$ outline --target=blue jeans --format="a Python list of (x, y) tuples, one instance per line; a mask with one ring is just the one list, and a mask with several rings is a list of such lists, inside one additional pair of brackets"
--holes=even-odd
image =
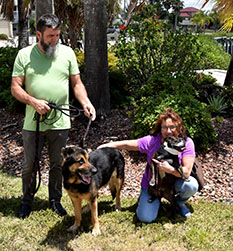
[[(141, 191), (138, 202), (138, 206), (136, 210), (136, 214), (138, 218), (141, 222), (150, 223), (154, 221), (157, 217), (161, 201), (160, 198), (157, 198), (151, 203), (147, 201), (152, 197), (148, 194), (147, 189), (142, 188)], [(183, 180), (185, 179), (177, 178), (174, 184), (175, 193), (179, 194), (176, 199), (177, 204), (180, 205), (186, 203), (189, 198), (195, 194), (198, 190), (198, 183), (196, 179), (194, 177), (190, 176), (188, 181)]]

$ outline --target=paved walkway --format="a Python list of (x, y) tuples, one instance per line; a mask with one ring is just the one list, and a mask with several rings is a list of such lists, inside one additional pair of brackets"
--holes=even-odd
[(216, 82), (222, 86), (223, 86), (225, 79), (227, 71), (226, 70), (214, 69), (207, 69), (205, 70), (200, 70), (196, 72), (200, 73), (204, 73), (205, 74), (210, 75), (216, 79)]

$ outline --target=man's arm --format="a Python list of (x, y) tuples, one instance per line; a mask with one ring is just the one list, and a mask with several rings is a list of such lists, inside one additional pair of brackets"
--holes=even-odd
[(89, 118), (92, 114), (92, 120), (95, 120), (96, 116), (96, 112), (94, 107), (91, 103), (88, 97), (84, 84), (83, 84), (79, 74), (75, 75), (70, 75), (71, 85), (75, 96), (82, 106), (84, 110), (85, 115)]
[(33, 107), (38, 113), (42, 115), (46, 113), (50, 110), (50, 108), (47, 104), (49, 103), (45, 100), (43, 100), (37, 99), (29, 95), (22, 87), (24, 82), (24, 76), (19, 76), (21, 77), (12, 77), (11, 88), (11, 92), (14, 97), (19, 101), (25, 104), (27, 104)]

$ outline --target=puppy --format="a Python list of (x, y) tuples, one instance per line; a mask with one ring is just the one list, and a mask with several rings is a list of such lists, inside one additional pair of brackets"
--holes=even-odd
[(149, 202), (153, 202), (156, 197), (160, 197), (160, 198), (164, 197), (166, 199), (175, 207), (175, 199), (174, 186), (174, 182), (176, 177), (174, 175), (163, 172), (159, 172), (157, 165), (152, 159), (162, 160), (166, 160), (171, 165), (178, 171), (184, 179), (188, 179), (183, 173), (182, 168), (179, 163), (178, 154), (185, 149), (185, 139), (181, 138), (177, 138), (173, 136), (168, 136), (165, 140), (163, 144), (155, 154), (152, 158), (151, 165), (151, 179), (149, 185), (148, 193), (152, 196)]
[(103, 186), (109, 184), (111, 194), (113, 199), (116, 198), (116, 210), (121, 210), (120, 195), (124, 180), (124, 168), (125, 164), (124, 159), (120, 152), (116, 149), (112, 148), (101, 148), (94, 151), (89, 154), (83, 149), (75, 146), (69, 146), (62, 149), (62, 154), (63, 160), (62, 164), (63, 172), (63, 179), (64, 187), (72, 201), (74, 208), (75, 218), (75, 222), (67, 231), (75, 231), (80, 225), (82, 219), (81, 214), (82, 200), (88, 201), (91, 213), (93, 227), (92, 234), (95, 236), (101, 233), (99, 227), (97, 198), (99, 189)]

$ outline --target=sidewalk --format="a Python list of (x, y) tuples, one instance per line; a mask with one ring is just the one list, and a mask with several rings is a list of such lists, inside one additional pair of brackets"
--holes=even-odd
[(205, 70), (200, 70), (196, 71), (199, 73), (203, 73), (209, 75), (210, 75), (215, 78), (217, 83), (221, 86), (225, 85), (224, 84), (224, 83), (226, 76), (227, 71), (226, 70), (214, 69), (207, 69)]

